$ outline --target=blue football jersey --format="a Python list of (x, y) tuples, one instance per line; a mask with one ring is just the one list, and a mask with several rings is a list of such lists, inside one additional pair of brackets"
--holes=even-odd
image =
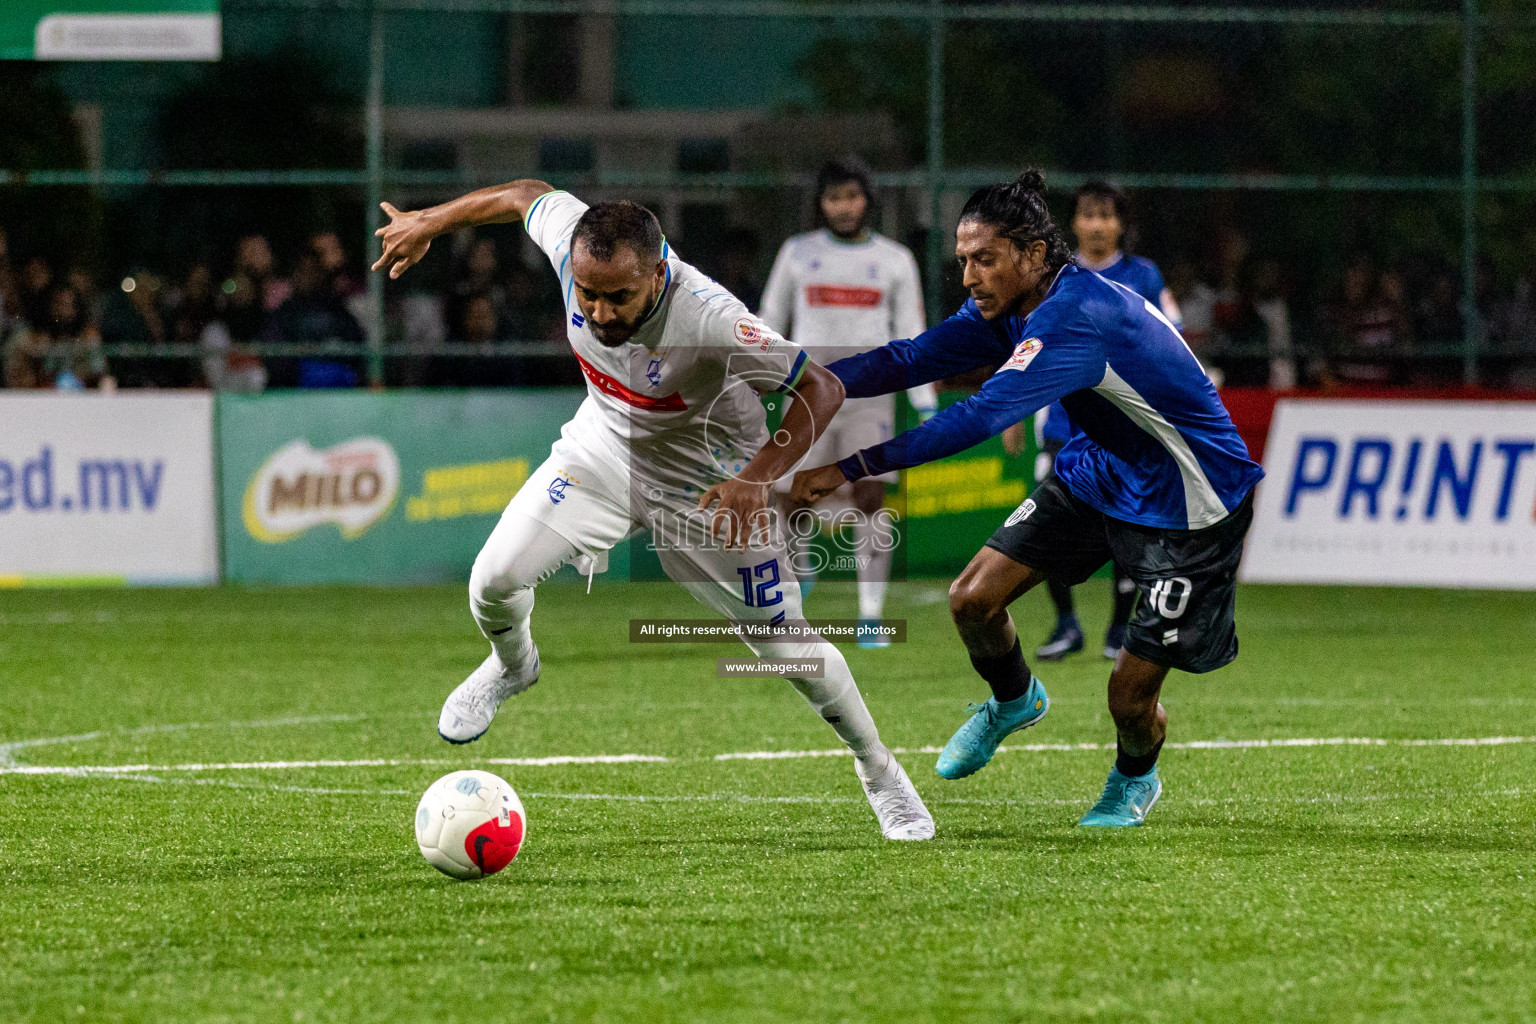
[[(1130, 288), (1161, 309), (1161, 297), (1166, 285), (1159, 269), (1151, 260), (1122, 252), (1114, 263), (1097, 271), (1101, 276)], [(1038, 433), (1041, 440), (1066, 443), (1076, 431), (1065, 409), (1058, 403), (1053, 403), (1036, 418), (1042, 421)], [(1175, 328), (1182, 330), (1182, 323), (1174, 322)]]
[(1059, 271), (1043, 302), (1027, 316), (986, 321), (969, 300), (956, 314), (915, 339), (894, 342), (864, 354), (832, 363), (829, 369), (843, 381), (849, 397), (864, 397), (893, 392), (979, 367), (1002, 364), (978, 393), (952, 406), (920, 426), (838, 463), (850, 480), (929, 462), (967, 449), (1058, 400), (1079, 430), (1056, 457), (1055, 473), (1075, 496), (1115, 519), (1163, 529), (1200, 529), (1216, 524), (1237, 508), (1262, 476), (1197, 359), (1156, 305), (1131, 289), (1071, 264)]

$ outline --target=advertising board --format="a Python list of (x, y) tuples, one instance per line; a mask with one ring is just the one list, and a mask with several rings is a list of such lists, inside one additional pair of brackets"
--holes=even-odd
[(5, 0), (0, 5), (0, 60), (219, 60), (222, 47), (220, 0)]
[(206, 393), (63, 394), (54, 392), (0, 393), (0, 583), (11, 585), (72, 582), (131, 583), (208, 583), (217, 579), (216, 504), (213, 471), (213, 397)]
[(585, 392), (562, 389), (539, 391), (308, 391), (220, 397), (219, 416), (221, 492), (226, 578), (244, 583), (404, 583), (466, 580), (474, 558), (510, 498), (547, 455), (563, 424), (574, 412)]
[(1536, 589), (1536, 402), (1285, 400), (1277, 405), (1265, 455), (1266, 480), (1261, 483), (1241, 577), (1252, 582), (1301, 582)]

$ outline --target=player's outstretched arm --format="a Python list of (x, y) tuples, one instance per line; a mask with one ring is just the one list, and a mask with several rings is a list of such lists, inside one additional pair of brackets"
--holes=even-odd
[(417, 211), (402, 212), (386, 202), (379, 204), (391, 221), (374, 233), (384, 241), (382, 255), (372, 267), (374, 271), (387, 270), (391, 279), (397, 279), (404, 271), (424, 257), (433, 238), (443, 234), (482, 225), (522, 220), (535, 200), (554, 189), (547, 182), (531, 179), (525, 179), (481, 189), (449, 202)]
[(893, 439), (858, 452), (836, 463), (796, 473), (790, 501), (810, 504), (849, 481), (930, 462), (957, 453), (986, 440), (1073, 391), (1094, 386), (1104, 375), (1102, 356), (1092, 346), (1074, 345), (1072, 336), (1066, 334), (1058, 345), (1051, 339), (1030, 338), (1020, 344), (1014, 358), (990, 378), (980, 391)]
[(980, 367), (995, 367), (1009, 357), (1014, 345), (1004, 332), (981, 318), (970, 303), (936, 326), (911, 339), (893, 341), (863, 354), (829, 363), (828, 369), (843, 382), (848, 398), (873, 397), (913, 388)]
[(808, 360), (793, 390), (794, 401), (790, 405), (778, 430), (737, 476), (712, 487), (700, 498), (699, 508), (705, 509), (717, 503), (714, 521), (724, 530), (727, 547), (745, 547), (753, 533), (767, 522), (771, 485), (791, 470), (804, 456), (840, 407), (844, 398), (844, 390), (838, 379), (822, 366)]

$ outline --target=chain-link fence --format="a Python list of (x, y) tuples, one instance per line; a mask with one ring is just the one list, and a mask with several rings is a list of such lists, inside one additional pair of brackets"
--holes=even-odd
[(679, 251), (752, 303), (780, 241), (812, 224), (814, 168), (824, 159), (853, 150), (875, 165), (881, 200), (873, 226), (919, 253), (931, 321), (961, 300), (947, 254), (960, 207), (970, 190), (1031, 165), (1045, 167), (1063, 222), (1078, 183), (1107, 177), (1132, 193), (1131, 245), (1158, 262), (1184, 306), (1191, 343), (1239, 384), (1319, 380), (1361, 361), (1395, 380), (1522, 382), (1536, 353), (1533, 298), (1536, 144), (1518, 112), (1536, 98), (1536, 22), (1527, 6), (1432, 2), (1356, 8), (805, 2), (754, 0), (225, 0), (222, 64), (51, 68), (51, 87), (70, 99), (83, 142), (66, 168), (20, 146), (0, 175), (0, 213), (36, 224), (31, 240), (62, 234), (113, 285), (104, 304), (134, 311), (133, 292), (178, 267), (162, 293), (185, 298), (193, 266), (205, 266), (211, 311), (241, 299), (237, 240), (260, 234), (312, 257), (338, 233), (355, 335), (266, 323), (210, 338), (172, 326), (111, 335), (103, 353), (133, 381), (221, 374), (241, 359), (262, 360), (273, 383), (291, 383), (298, 362), (332, 360), (373, 384), (572, 383), (551, 278), (514, 225), (451, 241), (398, 284), (360, 271), (375, 255), (380, 200), (416, 207), (492, 182), (536, 176), (594, 199), (625, 195), (653, 207)]

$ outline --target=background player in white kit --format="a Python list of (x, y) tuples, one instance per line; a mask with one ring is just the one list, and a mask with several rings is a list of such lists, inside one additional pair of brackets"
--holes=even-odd
[[(384, 203), (392, 222), (380, 230), (384, 253), (374, 267), (397, 277), (425, 254), (432, 238), (449, 231), (519, 218), (556, 269), (565, 299), (568, 337), (588, 383), (588, 396), (543, 463), (513, 498), (476, 560), (470, 579), (471, 610), (493, 653), (447, 698), (438, 729), (449, 742), (468, 743), (485, 733), (502, 701), (539, 681), (540, 659), (529, 628), (535, 587), (569, 561), (605, 562), (608, 550), (628, 536), (650, 529), (664, 570), (703, 603), (735, 621), (801, 621), (798, 583), (767, 505), (772, 483), (795, 467), (842, 398), (842, 386), (798, 347), (770, 330), (726, 290), (670, 253), (654, 215), (630, 201), (588, 205), (542, 182), (525, 180), (472, 193), (444, 205), (406, 214)], [(930, 839), (934, 823), (901, 766), (882, 742), (843, 657), (832, 644), (815, 638), (752, 641), (754, 653), (781, 658), (824, 658), (824, 677), (789, 680), (850, 747), (860, 779), (887, 839)], [(771, 440), (758, 393), (791, 390), (799, 397)], [(728, 532), (723, 544), (714, 534), (722, 523)]]
[[(780, 249), (764, 291), (759, 315), (773, 330), (793, 340), (821, 365), (874, 349), (894, 339), (916, 337), (927, 329), (917, 265), (909, 249), (868, 229), (874, 196), (869, 168), (851, 156), (824, 164), (818, 175), (816, 195), (818, 230), (790, 237)], [(885, 485), (896, 480), (894, 473), (859, 480), (845, 486), (846, 497), (859, 512), (855, 525), (861, 647), (886, 647), (890, 640), (868, 627), (880, 621), (891, 568), (891, 528), (876, 516), (884, 503)], [(894, 395), (846, 401), (810, 451), (805, 466), (821, 465), (894, 437)], [(934, 386), (929, 384), (907, 392), (922, 419), (932, 416), (938, 404)], [(814, 532), (814, 511), (791, 511), (792, 545)], [(805, 593), (815, 574), (804, 549), (794, 551)], [(787, 495), (787, 478), (780, 489)]]

